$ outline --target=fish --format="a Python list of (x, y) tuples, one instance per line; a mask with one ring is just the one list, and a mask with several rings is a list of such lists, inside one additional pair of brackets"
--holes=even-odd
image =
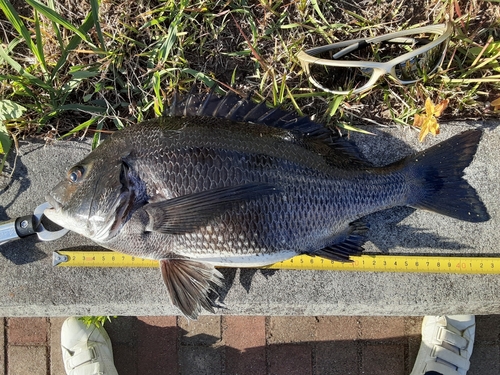
[(360, 254), (368, 237), (368, 228), (362, 218), (375, 212), (399, 206), (406, 206), (431, 211), (460, 220), (476, 223), (487, 221), (491, 216), (475, 190), (463, 177), (465, 168), (472, 162), (482, 135), (479, 129), (467, 130), (427, 149), (385, 166), (374, 166), (345, 135), (308, 117), (231, 94), (219, 96), (213, 91), (192, 93), (174, 102), (168, 115), (131, 125), (113, 133), (83, 159), (70, 168), (60, 182), (45, 196), (51, 207), (43, 212), (50, 221), (90, 239), (102, 247), (130, 255), (158, 260), (162, 276), (172, 303), (188, 319), (195, 319), (205, 310), (215, 314), (217, 289), (223, 285), (223, 277), (216, 267), (260, 267), (288, 259), (299, 254), (323, 257), (330, 260), (348, 262), (351, 256)]

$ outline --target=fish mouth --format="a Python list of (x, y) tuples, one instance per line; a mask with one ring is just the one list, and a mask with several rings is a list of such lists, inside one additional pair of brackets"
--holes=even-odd
[(48, 193), (45, 197), (46, 201), (53, 207), (47, 208), (47, 210), (52, 210), (59, 211), (62, 206), (60, 202), (57, 201), (54, 197), (49, 194)]

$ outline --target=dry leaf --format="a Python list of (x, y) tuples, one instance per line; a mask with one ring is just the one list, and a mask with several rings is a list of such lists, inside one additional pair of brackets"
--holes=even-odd
[(493, 110), (500, 110), (500, 97), (496, 99), (491, 102), (491, 106), (493, 107)]
[(415, 113), (414, 123), (413, 125), (420, 128), (419, 141), (422, 142), (429, 132), (435, 135), (439, 134), (439, 125), (437, 121), (437, 117), (441, 115), (448, 105), (449, 101), (445, 100), (441, 101), (441, 102), (435, 106), (429, 98), (427, 98), (425, 104), (425, 114), (421, 115)]

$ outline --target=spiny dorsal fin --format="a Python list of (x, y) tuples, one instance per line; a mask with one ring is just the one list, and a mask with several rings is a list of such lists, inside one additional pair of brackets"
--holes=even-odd
[(179, 100), (175, 97), (170, 108), (169, 116), (201, 116), (223, 118), (234, 121), (254, 123), (299, 132), (307, 136), (311, 140), (318, 141), (329, 146), (332, 151), (322, 155), (332, 164), (338, 168), (361, 167), (369, 167), (373, 166), (362, 155), (357, 148), (337, 131), (330, 129), (306, 116), (300, 116), (294, 112), (283, 110), (279, 108), (269, 108), (265, 102), (255, 103), (248, 98), (243, 98), (232, 92), (222, 97), (215, 94), (215, 86), (207, 94), (190, 92), (187, 96)]

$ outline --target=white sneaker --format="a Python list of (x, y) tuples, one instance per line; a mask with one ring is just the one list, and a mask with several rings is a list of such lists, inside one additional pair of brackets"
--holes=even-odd
[(466, 375), (470, 365), (470, 359), (473, 347), (475, 331), (475, 315), (450, 315), (448, 316), (425, 316), (422, 325), (422, 342), (415, 363), (413, 370), (410, 375), (422, 375), (429, 371), (435, 371), (444, 375)]
[(109, 337), (104, 328), (93, 325), (87, 328), (87, 324), (77, 318), (71, 317), (64, 321), (61, 331), (61, 344), (64, 364), (67, 375), (118, 375), (113, 361), (112, 346)]

